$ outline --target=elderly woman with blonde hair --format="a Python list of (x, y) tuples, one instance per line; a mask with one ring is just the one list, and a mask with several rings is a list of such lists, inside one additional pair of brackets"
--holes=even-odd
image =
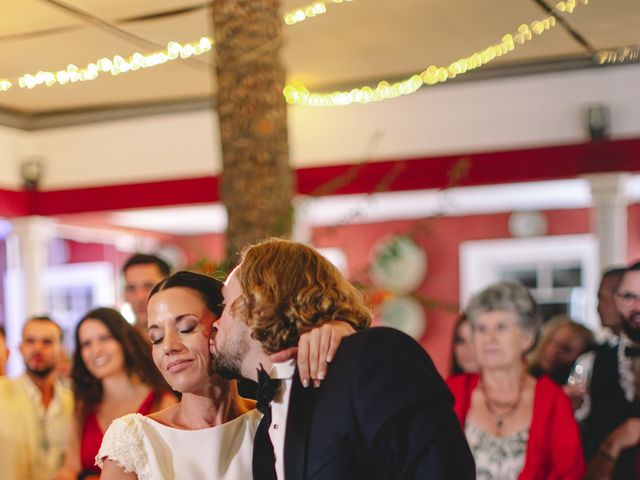
[(472, 325), (473, 339), (479, 370), (478, 374), (461, 374), (450, 378), (447, 382), (455, 398), (455, 410), (464, 429), (475, 460), (478, 479), (513, 479), (578, 480), (584, 473), (584, 463), (578, 430), (569, 399), (561, 389), (546, 377), (537, 379), (528, 373), (525, 356), (535, 344), (540, 322), (538, 306), (527, 289), (520, 284), (503, 282), (491, 286), (475, 295), (468, 304), (466, 311)]

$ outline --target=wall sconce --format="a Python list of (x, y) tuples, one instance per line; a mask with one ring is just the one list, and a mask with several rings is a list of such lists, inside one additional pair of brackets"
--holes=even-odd
[(591, 140), (596, 140), (603, 139), (609, 136), (611, 121), (611, 116), (610, 109), (607, 105), (601, 104), (587, 106), (586, 115), (586, 124), (588, 131)]
[(23, 188), (29, 190), (37, 190), (43, 174), (43, 166), (42, 157), (29, 157), (21, 162), (20, 167), (20, 176), (23, 183)]

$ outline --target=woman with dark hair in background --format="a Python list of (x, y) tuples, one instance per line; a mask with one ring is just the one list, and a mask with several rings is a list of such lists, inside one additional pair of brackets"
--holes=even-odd
[(463, 373), (475, 373), (479, 371), (472, 339), (472, 327), (465, 313), (461, 313), (458, 318), (455, 325), (454, 330), (452, 346), (451, 375), (455, 375)]
[(114, 419), (133, 412), (148, 414), (174, 404), (177, 400), (154, 365), (147, 342), (140, 335), (116, 310), (109, 308), (98, 308), (87, 313), (78, 323), (75, 333), (75, 350), (71, 375), (75, 400), (75, 423), (72, 428), (71, 440), (62, 469), (58, 474), (58, 479), (92, 478), (100, 476), (100, 471), (95, 465), (95, 458), (102, 442), (103, 434)]
[(556, 480), (579, 480), (584, 473), (584, 463), (578, 430), (569, 399), (560, 388), (545, 376), (538, 380), (528, 373), (524, 357), (535, 344), (540, 322), (538, 306), (526, 288), (520, 284), (503, 282), (491, 286), (477, 294), (470, 301), (466, 311), (473, 328), (473, 340), (479, 368), (479, 374), (461, 374), (446, 380), (455, 398), (454, 408), (464, 429), (476, 463), (477, 478), (483, 480), (506, 479), (531, 480), (535, 479)]

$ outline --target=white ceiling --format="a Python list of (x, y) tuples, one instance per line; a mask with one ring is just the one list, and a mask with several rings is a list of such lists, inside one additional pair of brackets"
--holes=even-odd
[[(518, 26), (547, 16), (537, 0), (354, 0), (330, 6), (326, 14), (286, 28), (287, 41), (283, 56), (290, 80), (302, 80), (314, 89), (347, 87), (410, 75), (432, 64), (444, 65), (498, 42), (505, 33), (514, 33)], [(45, 70), (60, 70), (70, 63), (81, 66), (105, 57), (153, 51), (75, 16), (49, 0), (0, 0), (0, 78), (16, 79), (20, 75)], [(0, 110), (27, 114), (43, 114), (48, 112), (174, 102), (210, 96), (215, 86), (212, 54), (204, 54), (195, 61), (179, 61), (114, 77), (105, 75), (94, 81), (28, 90), (16, 88), (0, 94)], [(87, 12), (125, 31), (161, 45), (172, 40), (186, 42), (211, 34), (210, 12), (203, 0), (54, 0)], [(596, 50), (640, 42), (636, 28), (640, 23), (640, 2), (636, 0), (591, 0), (588, 6), (579, 5), (573, 15), (566, 17), (569, 25)], [(592, 54), (559, 25), (547, 33), (495, 62), (497, 66), (531, 62), (535, 63)], [(309, 0), (284, 0), (282, 12), (307, 4)], [(191, 8), (187, 13), (173, 14), (169, 12)], [(133, 21), (129, 19), (156, 16), (152, 19)]]

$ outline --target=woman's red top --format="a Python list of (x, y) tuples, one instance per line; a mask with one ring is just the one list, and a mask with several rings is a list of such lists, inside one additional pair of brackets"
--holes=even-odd
[[(95, 458), (100, 448), (104, 434), (99, 425), (95, 411), (91, 411), (86, 418), (83, 427), (80, 448), (80, 452), (81, 464), (83, 472), (94, 472), (99, 474), (100, 470), (95, 464)], [(145, 415), (150, 414), (158, 394), (152, 390), (145, 399), (136, 412)]]
[[(537, 382), (535, 387), (533, 412), (526, 449), (524, 467), (517, 480), (581, 480), (585, 472), (585, 465), (578, 427), (574, 417), (570, 401), (566, 394), (547, 377), (543, 376)], [(454, 409), (464, 429), (466, 416), (470, 408), (472, 394), (478, 384), (479, 378), (478, 374), (462, 374), (448, 378), (447, 383), (455, 399)]]

